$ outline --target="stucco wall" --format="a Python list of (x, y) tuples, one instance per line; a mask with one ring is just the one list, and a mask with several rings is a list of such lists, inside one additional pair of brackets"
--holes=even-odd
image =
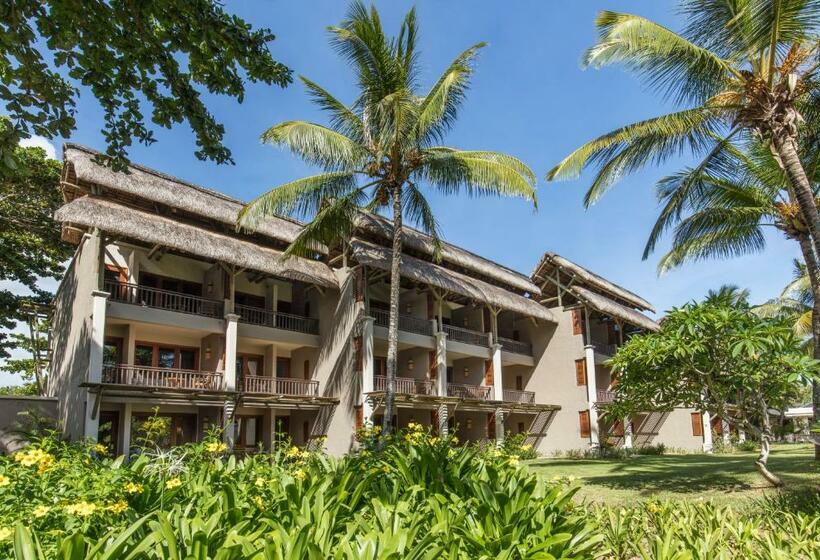
[(83, 237), (67, 269), (63, 280), (54, 298), (54, 311), (52, 317), (50, 342), (52, 353), (52, 362), (50, 368), (47, 395), (58, 398), (57, 421), (63, 432), (68, 438), (77, 439), (83, 438), (86, 390), (78, 386), (84, 381), (88, 367), (91, 330), (92, 294), (98, 287), (99, 238), (87, 235)]

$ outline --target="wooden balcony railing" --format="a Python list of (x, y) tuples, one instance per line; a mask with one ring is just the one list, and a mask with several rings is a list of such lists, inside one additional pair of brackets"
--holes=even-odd
[(217, 391), (222, 389), (222, 377), (221, 373), (178, 369), (126, 365), (107, 366), (103, 368), (102, 377), (102, 383), (152, 388), (172, 389), (187, 391), (200, 391), (204, 390)]
[(532, 346), (528, 343), (498, 336), (498, 341), (504, 351), (506, 351), (522, 355), (531, 356), (533, 355)]
[(602, 390), (597, 390), (597, 397), (596, 402), (603, 403), (609, 403), (615, 400), (616, 393), (612, 391)]
[[(399, 313), (399, 330), (409, 332), (430, 336), (434, 335), (431, 321), (420, 317)], [(389, 328), (389, 311), (380, 309), (371, 309), (371, 315), (374, 319), (374, 324), (385, 328)]]
[(614, 356), (619, 346), (615, 344), (593, 343), (594, 350), (598, 353), (605, 356)]
[(487, 333), (482, 333), (468, 329), (451, 325), (443, 325), (443, 330), (447, 335), (449, 340), (456, 341), (468, 344), (489, 347), (489, 338)]
[(503, 389), (503, 401), (506, 402), (529, 404), (533, 404), (535, 401), (535, 393), (530, 391), (515, 390), (509, 389)]
[(448, 396), (451, 396), (471, 400), (490, 400), (490, 398), (492, 387), (486, 386), (469, 385), (449, 383), (448, 382), (447, 389)]
[(114, 301), (196, 315), (217, 318), (222, 318), (224, 314), (224, 305), (222, 301), (209, 299), (198, 296), (139, 285), (107, 280), (104, 287), (110, 294), (110, 299)]
[[(412, 378), (396, 377), (395, 392), (398, 394), (421, 395), (432, 395), (432, 381)], [(384, 376), (374, 376), (374, 391), (385, 391), (387, 386), (387, 378)]]
[(235, 305), (235, 311), (240, 317), (243, 322), (286, 330), (310, 334), (319, 334), (319, 323), (317, 319), (293, 314), (272, 311), (256, 307), (241, 305)]
[(318, 395), (318, 381), (283, 377), (252, 376), (244, 375), (243, 388), (245, 393), (254, 394), (295, 396), (306, 396), (313, 397)]

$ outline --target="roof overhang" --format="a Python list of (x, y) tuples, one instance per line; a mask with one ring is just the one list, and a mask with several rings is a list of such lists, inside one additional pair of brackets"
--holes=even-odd
[[(459, 295), (494, 308), (504, 309), (537, 319), (555, 323), (557, 322), (551, 311), (533, 300), (485, 282), (408, 255), (402, 255), (401, 264), (401, 276), (419, 283), (433, 286), (446, 292)], [(350, 242), (354, 258), (361, 264), (383, 270), (390, 271), (391, 250), (356, 238)]]
[(247, 241), (116, 203), (106, 199), (90, 196), (85, 196), (74, 200), (63, 206), (55, 214), (55, 220), (64, 224), (89, 228), (96, 228), (116, 236), (171, 248), (180, 252), (288, 279), (330, 288), (338, 288), (338, 282), (332, 270), (324, 263), (304, 258), (294, 257), (283, 259), (283, 254), (276, 250)]
[(586, 305), (603, 314), (610, 316), (617, 320), (651, 332), (659, 330), (660, 325), (650, 318), (636, 310), (625, 306), (609, 298), (580, 286), (574, 286), (569, 290), (579, 300)]

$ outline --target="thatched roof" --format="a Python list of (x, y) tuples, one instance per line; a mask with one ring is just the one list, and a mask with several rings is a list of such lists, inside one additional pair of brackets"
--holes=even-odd
[[(151, 202), (165, 205), (234, 227), (239, 213), (245, 203), (217, 191), (211, 190), (136, 164), (129, 165), (128, 173), (117, 172), (104, 165), (97, 164), (93, 159), (101, 153), (86, 147), (69, 143), (64, 146), (64, 181), (80, 186), (97, 185), (106, 189)], [(270, 216), (261, 221), (254, 231), (260, 234), (285, 243), (291, 243), (302, 230), (302, 224), (289, 218)], [(319, 248), (319, 252), (327, 253), (325, 248)]]
[(636, 310), (623, 305), (604, 296), (580, 286), (575, 286), (569, 289), (583, 303), (604, 314), (639, 328), (649, 331), (657, 331), (660, 327), (658, 323)]
[[(525, 275), (449, 243), (443, 243), (441, 257), (443, 261), (483, 276), (513, 289), (533, 294), (540, 294), (540, 289), (532, 280)], [(362, 213), (356, 226), (361, 230), (387, 240), (392, 239), (392, 224), (382, 216)], [(430, 236), (418, 230), (404, 226), (403, 231), (403, 243), (406, 248), (417, 251), (428, 256), (432, 256), (434, 252), (434, 247)]]
[[(555, 317), (548, 309), (532, 300), (494, 285), (485, 282), (408, 255), (402, 255), (401, 272), (403, 277), (424, 284), (431, 285), (451, 293), (456, 294), (477, 302), (519, 313), (523, 315), (556, 323)], [(390, 271), (391, 250), (354, 237), (351, 243), (354, 258), (361, 264)]]
[(94, 196), (82, 196), (60, 207), (55, 214), (55, 221), (76, 227), (97, 228), (109, 234), (154, 245), (159, 245), (188, 254), (253, 270), (283, 278), (315, 284), (320, 286), (338, 288), (338, 282), (331, 269), (322, 262), (296, 257), (282, 261), (282, 252), (247, 241), (154, 214)]
[(542, 286), (542, 294), (546, 297), (556, 294), (558, 288), (550, 282), (555, 279), (556, 271), (559, 275), (560, 281), (566, 286), (575, 285), (579, 283), (594, 291), (602, 293), (628, 307), (632, 307), (642, 310), (654, 312), (654, 308), (649, 302), (632, 292), (557, 254), (546, 251), (533, 272), (532, 277), (535, 282)]

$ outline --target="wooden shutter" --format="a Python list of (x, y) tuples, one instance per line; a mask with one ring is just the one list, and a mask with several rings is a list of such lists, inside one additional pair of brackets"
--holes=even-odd
[(575, 360), (576, 384), (579, 386), (587, 386), (587, 374), (586, 359), (582, 358)]
[(711, 427), (714, 432), (718, 435), (723, 435), (723, 423), (721, 419), (717, 417), (713, 417), (711, 421)]
[(436, 355), (436, 351), (429, 351), (428, 355), (429, 371), (429, 376), (431, 380), (437, 379), (438, 370), (437, 363)]
[(310, 380), (311, 378), (310, 361), (308, 360), (304, 360), (303, 369), (303, 373), (305, 381), (306, 380)]
[(354, 340), (354, 347), (355, 357), (356, 371), (363, 371), (363, 340), (361, 336), (357, 336)]
[(487, 386), (492, 386), (494, 382), (493, 364), (492, 360), (485, 360), (485, 367), (484, 384)]
[(517, 375), (515, 380), (516, 390), (521, 391), (523, 390), (523, 376), (521, 375)]
[(703, 436), (703, 428), (702, 417), (701, 413), (697, 412), (691, 413), (692, 433), (693, 436)]
[(363, 406), (360, 405), (355, 407), (355, 426), (356, 430), (362, 429), (364, 425), (363, 410)]
[(623, 421), (619, 420), (613, 424), (612, 429), (612, 434), (615, 436), (624, 436), (625, 431), (624, 429), (624, 425)]
[(579, 335), (583, 334), (583, 320), (582, 313), (581, 309), (576, 308), (572, 310), (572, 321), (573, 335)]
[(580, 434), (582, 438), (589, 438), (591, 435), (589, 410), (584, 410), (579, 412)]
[(495, 415), (492, 413), (487, 413), (487, 429), (488, 439), (496, 439), (496, 434)]

